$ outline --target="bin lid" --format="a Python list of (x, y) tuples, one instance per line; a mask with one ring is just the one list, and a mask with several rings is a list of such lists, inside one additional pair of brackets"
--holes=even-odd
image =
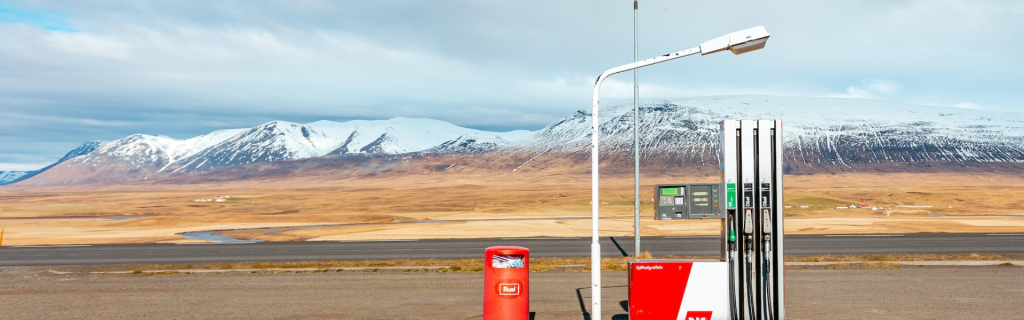
[(485, 254), (529, 254), (529, 249), (524, 247), (514, 246), (493, 246), (485, 249)]

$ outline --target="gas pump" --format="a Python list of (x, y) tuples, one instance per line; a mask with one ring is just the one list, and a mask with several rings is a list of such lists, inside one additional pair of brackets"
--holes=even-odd
[[(785, 319), (783, 265), (782, 120), (726, 120), (721, 122), (720, 142), (723, 176), (723, 185), (708, 189), (719, 197), (718, 202), (721, 214), (707, 215), (679, 215), (685, 219), (722, 218), (721, 260), (672, 260), (642, 259), (629, 261), (629, 305), (630, 319), (682, 319), (781, 320)], [(674, 200), (676, 196), (670, 189), (683, 186), (660, 185), (656, 187), (656, 197)], [(676, 210), (672, 205), (666, 200), (667, 209)], [(690, 184), (685, 190), (694, 189)]]
[(723, 247), (727, 248), (727, 260), (730, 270), (730, 297), (736, 319), (767, 320), (784, 319), (784, 283), (781, 268), (783, 264), (782, 147), (782, 120), (726, 120), (721, 123), (720, 144), (722, 152), (723, 181), (726, 192), (722, 194), (726, 213), (724, 224), (728, 237), (723, 237)]

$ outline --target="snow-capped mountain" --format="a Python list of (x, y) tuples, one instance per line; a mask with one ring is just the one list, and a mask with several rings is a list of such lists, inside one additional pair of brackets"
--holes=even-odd
[(518, 141), (522, 141), (536, 133), (525, 130), (518, 130), (516, 131), (506, 132), (501, 135), (485, 134), (473, 133), (460, 136), (453, 140), (448, 141), (424, 151), (425, 154), (478, 154), (493, 151), (511, 146)]
[(179, 140), (168, 137), (137, 134), (101, 145), (95, 152), (74, 161), (74, 164), (95, 167), (113, 164), (139, 168), (152, 168), (144, 171), (155, 173), (190, 173), (246, 164), (318, 157), (335, 154), (360, 154), (379, 155), (400, 154), (423, 151), (465, 137), (472, 137), (476, 140), (503, 144), (507, 139), (526, 135), (528, 131), (516, 131), (504, 133), (488, 132), (456, 126), (447, 122), (429, 119), (394, 118), (374, 121), (358, 120), (343, 122), (319, 121), (307, 124), (300, 124), (283, 121), (272, 121), (250, 129), (232, 129), (215, 131), (209, 134), (183, 140)]
[[(785, 165), (788, 173), (804, 173), (869, 170), (893, 171), (926, 170), (934, 166), (968, 168), (989, 164), (1024, 164), (1024, 113), (948, 108), (869, 100), (762, 96), (722, 96), (644, 101), (641, 106), (640, 130), (642, 163), (667, 168), (686, 166), (713, 170), (718, 167), (719, 122), (724, 119), (780, 119), (784, 121)], [(272, 121), (253, 128), (220, 130), (185, 140), (140, 134), (109, 142), (88, 144), (70, 154), (50, 177), (63, 182), (143, 180), (154, 176), (188, 174), (241, 165), (299, 159), (319, 159), (326, 156), (361, 155), (379, 156), (402, 155), (402, 159), (451, 155), (471, 157), (495, 154), (499, 157), (485, 161), (491, 169), (505, 166), (501, 162), (521, 162), (510, 165), (517, 170), (548, 156), (568, 164), (589, 157), (591, 115), (588, 108), (558, 120), (538, 131), (489, 132), (461, 127), (439, 120), (400, 118), (387, 120), (338, 122), (320, 121), (306, 124)], [(602, 161), (632, 161), (632, 103), (602, 105), (600, 120)]]
[[(995, 162), (1024, 163), (1024, 113), (1000, 112), (928, 106), (869, 100), (765, 96), (727, 96), (647, 101), (641, 104), (640, 132), (642, 160), (654, 157), (676, 159), (689, 164), (718, 166), (718, 123), (724, 119), (784, 119), (783, 135), (786, 151), (786, 163), (793, 168), (836, 166), (855, 171), (855, 165), (922, 163), (943, 163), (965, 166), (972, 162)], [(541, 130), (529, 139), (517, 142), (513, 148), (539, 151), (589, 152), (591, 117), (588, 109), (557, 121)], [(600, 116), (601, 150), (603, 158), (631, 158), (633, 113), (631, 104), (618, 104), (602, 108)]]
[(86, 155), (92, 152), (105, 142), (103, 141), (90, 141), (84, 143), (66, 154), (53, 165), (55, 165), (80, 156)]
[(179, 140), (164, 136), (157, 136), (142, 134), (136, 134), (120, 139), (100, 144), (94, 151), (85, 156), (73, 159), (70, 163), (74, 165), (98, 167), (102, 166), (129, 168), (146, 172), (157, 171), (170, 165), (178, 160), (188, 157), (204, 150), (244, 130), (242, 129), (229, 129), (215, 131), (209, 134), (183, 140)]
[(41, 169), (33, 171), (0, 171), (0, 185), (11, 184), (31, 178), (38, 174), (47, 170), (70, 159), (88, 154), (95, 150), (103, 141), (90, 141), (84, 143), (78, 147), (67, 153), (60, 159), (54, 163)]

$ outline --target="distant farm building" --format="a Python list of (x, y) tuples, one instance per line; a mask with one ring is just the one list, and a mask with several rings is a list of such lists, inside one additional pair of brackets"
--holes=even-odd
[(229, 196), (220, 196), (222, 197), (210, 198), (204, 198), (193, 200), (196, 202), (227, 202), (227, 199), (231, 197)]

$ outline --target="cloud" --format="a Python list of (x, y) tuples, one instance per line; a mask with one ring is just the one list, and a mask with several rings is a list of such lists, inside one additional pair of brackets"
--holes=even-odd
[(76, 55), (94, 56), (119, 59), (128, 59), (128, 44), (120, 40), (107, 37), (98, 36), (84, 33), (71, 33), (56, 31), (45, 36), (45, 40), (57, 51), (61, 51)]
[[(474, 128), (498, 130), (537, 129), (573, 111), (590, 107), (593, 79), (603, 70), (633, 61), (632, 5), (614, 0), (552, 2), (548, 3), (390, 0), (339, 3), (319, 0), (271, 1), (6, 1), (0, 8), (0, 158), (0, 162), (18, 162), (12, 156), (56, 158), (83, 141), (116, 139), (136, 132), (186, 138), (226, 127), (249, 127), (274, 119), (302, 122), (319, 120), (382, 119), (399, 116), (435, 118)], [(727, 53), (689, 57), (640, 69), (641, 98), (745, 94), (764, 94), (882, 99), (909, 102), (927, 99), (934, 105), (952, 105), (966, 100), (993, 110), (1015, 110), (1024, 96), (1023, 42), (1012, 41), (1024, 27), (1024, 1), (905, 0), (868, 2), (790, 1), (703, 2), (684, 5), (672, 0), (651, 0), (640, 3), (640, 59), (681, 50), (734, 30), (762, 24), (773, 34), (765, 50), (736, 57)], [(632, 77), (626, 72), (609, 79), (601, 92), (607, 102), (632, 99)], [(731, 12), (725, 20), (712, 12)]]
[(949, 106), (951, 107), (967, 109), (982, 109), (980, 108), (982, 107), (977, 104), (969, 102), (962, 102), (964, 103), (959, 103), (951, 105)]
[(875, 80), (869, 81), (862, 81), (861, 85), (851, 86), (847, 87), (846, 93), (829, 94), (828, 97), (837, 98), (871, 99), (881, 98), (897, 94), (900, 90), (900, 85), (894, 81)]
[(0, 162), (0, 171), (31, 171), (38, 170), (52, 164), (52, 162), (26, 163), (8, 163)]

